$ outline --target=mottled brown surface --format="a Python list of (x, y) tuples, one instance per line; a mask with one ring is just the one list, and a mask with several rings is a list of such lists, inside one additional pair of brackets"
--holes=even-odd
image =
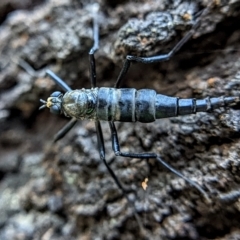
[[(92, 13), (96, 8), (92, 1), (51, 0), (27, 11), (15, 11), (8, 17), (2, 13), (1, 18), (5, 20), (0, 27), (0, 209), (0, 239), (145, 239), (140, 233), (131, 209), (110, 177), (97, 152), (94, 122), (81, 121), (66, 137), (55, 144), (51, 143), (53, 136), (67, 121), (64, 117), (54, 116), (46, 110), (38, 111), (40, 98), (46, 99), (51, 92), (58, 89), (50, 79), (45, 76), (46, 69), (52, 69), (73, 88), (89, 88), (88, 67), (88, 51), (92, 44)], [(163, 159), (190, 179), (199, 183), (210, 194), (211, 202), (206, 202), (200, 193), (151, 159), (142, 161), (134, 159), (115, 157), (111, 149), (111, 142), (107, 123), (103, 123), (107, 159), (121, 181), (128, 190), (147, 232), (145, 238), (152, 239), (240, 239), (239, 168), (240, 162), (239, 105), (231, 109), (221, 109), (212, 113), (200, 113), (196, 115), (160, 120), (152, 124), (122, 123), (117, 124), (122, 151), (141, 152), (145, 151), (159, 153)], [(147, 65), (141, 64), (133, 64), (124, 82), (124, 87), (151, 88), (161, 93), (174, 96), (202, 98), (208, 96), (239, 95), (240, 83), (240, 28), (240, 1), (200, 1), (177, 0), (173, 1), (115, 1), (99, 0), (100, 48), (96, 55), (98, 86), (113, 86), (122, 65), (122, 60), (127, 53), (142, 55), (153, 55), (160, 52), (167, 52), (187, 32), (194, 22), (194, 14), (211, 2), (214, 6), (203, 19), (194, 36), (174, 58), (167, 62)], [(148, 179), (146, 192), (141, 186), (145, 178)], [(158, 20), (159, 12), (165, 12), (163, 20)], [(157, 28), (155, 33), (148, 29), (152, 27)]]

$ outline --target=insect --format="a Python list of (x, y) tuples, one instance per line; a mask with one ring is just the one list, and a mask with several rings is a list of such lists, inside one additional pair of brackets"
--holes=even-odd
[[(165, 167), (197, 189), (208, 199), (208, 194), (195, 182), (187, 178), (178, 171), (169, 165), (156, 153), (137, 153), (121, 152), (117, 132), (114, 121), (129, 122), (141, 122), (146, 123), (155, 121), (156, 119), (172, 117), (180, 115), (193, 114), (199, 112), (207, 112), (216, 108), (229, 106), (238, 102), (240, 97), (228, 97), (208, 98), (196, 100), (197, 99), (181, 99), (158, 94), (154, 90), (148, 89), (137, 90), (132, 88), (120, 88), (122, 81), (129, 69), (131, 62), (151, 63), (165, 61), (170, 59), (192, 36), (195, 30), (199, 25), (200, 21), (198, 20), (191, 30), (187, 34), (169, 53), (150, 57), (145, 57), (127, 56), (120, 73), (113, 88), (96, 88), (96, 74), (95, 59), (94, 55), (99, 47), (99, 32), (97, 20), (95, 15), (93, 22), (93, 37), (94, 43), (89, 52), (89, 56), (91, 89), (72, 90), (66, 83), (50, 70), (46, 72), (53, 80), (65, 92), (64, 94), (58, 91), (52, 93), (47, 100), (40, 100), (43, 104), (39, 109), (50, 108), (50, 112), (57, 114), (63, 114), (68, 117), (72, 118), (54, 137), (55, 142), (63, 138), (79, 119), (90, 119), (95, 121), (98, 144), (98, 149), (100, 157), (115, 182), (134, 210), (134, 215), (140, 227), (142, 228), (140, 219), (128, 195), (123, 186), (107, 162), (105, 156), (105, 150), (102, 130), (100, 121), (108, 121), (111, 132), (112, 148), (116, 156), (143, 159), (147, 159), (151, 158), (155, 159)], [(206, 11), (203, 10), (198, 17), (200, 18)]]

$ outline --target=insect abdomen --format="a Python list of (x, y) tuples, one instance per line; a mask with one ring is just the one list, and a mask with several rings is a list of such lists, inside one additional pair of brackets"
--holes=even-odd
[(240, 101), (238, 97), (230, 97), (208, 98), (196, 100), (192, 98), (186, 99), (182, 99), (175, 97), (171, 97), (159, 94), (157, 94), (154, 90), (146, 89), (138, 90), (131, 88), (124, 88), (120, 89), (112, 88), (99, 88), (97, 99), (96, 115), (97, 119), (109, 121), (132, 122), (138, 121), (139, 122), (147, 123), (155, 121), (156, 119), (172, 117), (180, 115), (193, 114), (197, 112), (204, 112)]
[(97, 117), (99, 120), (114, 121), (131, 122), (135, 122), (135, 98), (136, 90), (131, 88), (122, 89), (110, 88), (104, 88), (104, 87), (99, 89), (98, 93), (97, 102), (97, 108), (96, 106), (97, 112)]
[(156, 96), (156, 92), (153, 90), (144, 89), (142, 90), (138, 90), (131, 88), (124, 88), (120, 89), (112, 88), (100, 88), (98, 93), (97, 104), (97, 118), (100, 120), (112, 121), (129, 122), (133, 122), (137, 121), (142, 122), (151, 122), (155, 121), (155, 112), (156, 108), (155, 104)]

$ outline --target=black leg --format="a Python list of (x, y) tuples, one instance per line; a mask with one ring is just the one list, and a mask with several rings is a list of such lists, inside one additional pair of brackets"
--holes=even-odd
[(177, 43), (169, 53), (165, 54), (158, 55), (150, 57), (140, 57), (128, 55), (126, 56), (126, 60), (125, 60), (121, 71), (114, 86), (115, 88), (119, 88), (122, 80), (128, 71), (128, 70), (130, 66), (131, 62), (138, 62), (146, 64), (148, 63), (152, 63), (166, 61), (170, 59), (175, 53), (179, 51), (179, 50), (193, 35), (196, 29), (200, 24), (200, 17), (201, 17), (207, 13), (208, 9), (207, 7), (206, 9), (205, 9), (198, 13), (198, 19), (196, 23), (188, 33)]
[[(124, 196), (127, 200), (129, 205), (132, 207), (134, 216), (137, 222), (142, 233), (145, 233), (143, 226), (139, 217), (137, 213), (134, 205), (130, 199), (129, 198), (124, 188), (112, 169), (111, 168), (108, 164), (105, 158), (105, 150), (103, 137), (101, 125), (99, 121), (95, 121), (96, 132), (97, 134), (98, 148), (100, 156), (100, 158), (104, 163), (109, 173), (118, 187), (122, 192)], [(89, 54), (89, 67), (90, 73), (91, 87), (96, 87), (96, 70), (94, 54), (98, 49), (99, 47), (99, 28), (96, 17), (94, 17), (93, 20), (93, 35), (94, 43), (92, 48), (90, 49)]]
[(71, 91), (72, 89), (60, 78), (54, 73), (50, 70), (48, 70), (50, 69), (46, 70), (46, 74), (49, 75), (56, 84), (61, 87), (64, 92)]
[(78, 120), (74, 118), (72, 118), (62, 129), (58, 131), (58, 132), (54, 137), (54, 142), (56, 142), (65, 136), (74, 126), (77, 122)]
[(113, 151), (114, 151), (116, 156), (128, 157), (133, 158), (145, 159), (150, 158), (154, 158), (166, 168), (172, 172), (179, 177), (183, 179), (188, 183), (196, 188), (200, 192), (201, 192), (206, 199), (209, 200), (208, 195), (198, 184), (194, 182), (187, 178), (178, 171), (172, 167), (163, 160), (162, 160), (160, 156), (154, 153), (124, 153), (120, 151), (120, 147), (117, 133), (116, 128), (114, 122), (109, 122), (110, 129), (111, 131), (112, 145)]
[(94, 15), (93, 22), (93, 40), (94, 42), (92, 47), (89, 52), (89, 68), (90, 74), (91, 86), (92, 88), (96, 87), (96, 72), (95, 59), (94, 55), (97, 50), (98, 50), (99, 46), (99, 28), (96, 15), (95, 17)]
[(101, 160), (103, 161), (111, 176), (118, 187), (120, 189), (127, 200), (129, 205), (131, 206), (133, 210), (134, 216), (138, 224), (140, 229), (142, 232), (143, 233), (145, 232), (143, 226), (139, 217), (137, 213), (134, 205), (130, 199), (129, 198), (124, 188), (117, 177), (114, 172), (111, 168), (106, 161), (105, 156), (105, 150), (103, 136), (101, 126), (99, 121), (95, 121), (96, 133), (97, 131), (98, 148)]

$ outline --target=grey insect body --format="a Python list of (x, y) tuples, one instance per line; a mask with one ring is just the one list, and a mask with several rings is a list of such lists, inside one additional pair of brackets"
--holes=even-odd
[(98, 88), (75, 90), (69, 91), (62, 95), (56, 101), (53, 97), (47, 100), (52, 102), (50, 105), (61, 102), (61, 110), (66, 116), (78, 119), (105, 120), (106, 121), (137, 122), (135, 121), (146, 123), (153, 122), (157, 119), (163, 118), (174, 117), (179, 115), (194, 114), (198, 112), (206, 112), (220, 107), (229, 105), (239, 101), (239, 97), (230, 97), (208, 98), (197, 100), (193, 98), (186, 99), (182, 99), (175, 97), (171, 97), (156, 93), (154, 90), (148, 89), (137, 90), (133, 88), (118, 88), (120, 89), (101, 87), (103, 88)]
[(67, 116), (78, 119), (90, 119), (94, 120), (97, 119), (96, 112), (96, 103), (98, 92), (98, 88), (95, 88), (91, 89), (83, 89), (66, 92), (62, 98), (62, 105), (61, 103), (62, 112)]

